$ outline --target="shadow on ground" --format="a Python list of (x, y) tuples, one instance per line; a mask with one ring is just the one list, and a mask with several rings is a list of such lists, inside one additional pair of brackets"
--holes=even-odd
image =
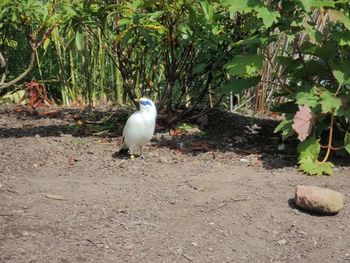
[[(278, 120), (260, 117), (255, 117), (215, 110), (211, 110), (199, 121), (195, 121), (203, 132), (199, 135), (184, 135), (180, 137), (170, 136), (167, 129), (162, 125), (158, 127), (157, 134), (153, 140), (156, 146), (182, 151), (188, 155), (195, 155), (205, 151), (233, 152), (241, 156), (243, 161), (250, 158), (257, 159), (265, 169), (273, 169), (296, 166), (297, 162), (296, 148), (298, 141), (294, 138), (282, 142), (280, 135), (273, 132), (278, 124)], [(81, 110), (77, 109), (57, 110), (42, 113), (18, 112), (12, 108), (0, 109), (0, 114), (4, 117), (0, 123), (0, 138), (14, 138), (39, 136), (44, 137), (57, 137), (67, 134), (78, 137), (95, 136), (112, 138), (121, 136), (123, 126), (131, 110), (121, 109), (99, 110)], [(349, 161), (344, 159), (333, 160), (336, 165), (349, 166)], [(186, 151), (186, 146), (196, 144), (206, 145), (193, 150)], [(125, 158), (124, 155), (113, 154), (114, 158)], [(161, 119), (157, 123), (165, 124), (167, 120)]]
[(301, 213), (316, 217), (331, 217), (335, 215), (334, 213), (328, 213), (312, 211), (298, 207), (296, 203), (294, 198), (292, 198), (288, 200), (288, 206), (294, 210), (295, 211), (297, 211)]

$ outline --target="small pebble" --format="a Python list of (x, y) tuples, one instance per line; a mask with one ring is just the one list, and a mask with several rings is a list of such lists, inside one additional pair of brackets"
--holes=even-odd
[(284, 144), (279, 144), (278, 147), (279, 152), (280, 151), (284, 151), (286, 149), (286, 145)]
[(282, 239), (277, 242), (279, 245), (286, 245), (287, 243), (288, 242), (284, 239)]

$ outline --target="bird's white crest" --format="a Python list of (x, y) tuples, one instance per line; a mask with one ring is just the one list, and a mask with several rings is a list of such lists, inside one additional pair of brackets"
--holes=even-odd
[(147, 144), (151, 139), (154, 133), (157, 113), (156, 108), (153, 102), (149, 99), (145, 98), (138, 99), (140, 105), (140, 109), (132, 114), (128, 119), (125, 125), (123, 132), (124, 140), (123, 149), (130, 149), (131, 154), (134, 147), (141, 147)]

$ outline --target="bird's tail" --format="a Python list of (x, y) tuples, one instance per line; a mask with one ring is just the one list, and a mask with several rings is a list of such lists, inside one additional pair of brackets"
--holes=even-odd
[(125, 142), (124, 140), (121, 150), (122, 149), (123, 150), (127, 150), (128, 148), (128, 147)]
[(119, 151), (120, 154), (124, 154), (127, 153), (129, 148), (125, 142), (125, 138), (123, 136), (122, 146)]

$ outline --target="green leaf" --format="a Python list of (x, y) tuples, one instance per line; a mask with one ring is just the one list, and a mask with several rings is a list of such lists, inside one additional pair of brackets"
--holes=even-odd
[(321, 47), (315, 44), (309, 42), (305, 42), (301, 45), (300, 50), (305, 54), (309, 54), (314, 55), (321, 58), (325, 60), (329, 60), (333, 57), (334, 49), (334, 44), (328, 43), (322, 46)]
[(247, 55), (242, 55), (236, 56), (227, 64), (225, 66), (228, 71), (229, 74), (233, 76), (256, 76), (259, 72), (261, 69), (263, 65), (263, 57), (262, 55), (254, 54), (245, 54)]
[(333, 10), (328, 10), (328, 13), (331, 21), (339, 22), (343, 24), (344, 24), (345, 27), (350, 30), (350, 19), (347, 15), (342, 12), (338, 10), (335, 10), (331, 9)]
[(296, 103), (299, 105), (304, 105), (308, 106), (312, 108), (315, 108), (319, 103), (319, 97), (313, 94), (312, 91), (312, 90), (308, 91), (302, 91), (297, 93), (296, 96)]
[(303, 24), (303, 28), (304, 26), (306, 33), (309, 35), (311, 43), (320, 44), (318, 45), (322, 44), (323, 38), (322, 40), (323, 35), (320, 31), (313, 26), (309, 24), (309, 23), (305, 21)]
[(307, 12), (311, 10), (312, 8), (329, 7), (334, 7), (334, 1), (332, 0), (304, 0), (302, 1), (301, 1), (304, 6), (304, 7)]
[(319, 142), (313, 137), (309, 137), (309, 138), (302, 142), (298, 145), (299, 161), (299, 170), (300, 170), (311, 175), (321, 175), (325, 174), (332, 175), (333, 172), (332, 169), (334, 165), (330, 162), (320, 163), (317, 159), (320, 152), (321, 147)]
[(234, 43), (233, 42), (233, 46), (238, 46), (247, 45), (245, 46), (249, 47), (257, 45), (260, 45), (262, 43), (260, 38), (259, 37), (255, 35), (256, 36), (252, 36), (238, 41)]
[(294, 134), (294, 129), (292, 128), (293, 122), (293, 114), (287, 114), (285, 119), (281, 121), (277, 127), (275, 128), (274, 133), (276, 133), (282, 131), (282, 135), (285, 139), (286, 138)]
[(298, 106), (295, 102), (289, 101), (288, 102), (281, 104), (272, 108), (272, 111), (284, 113), (293, 113), (293, 114), (298, 111)]
[(131, 39), (132, 35), (132, 29), (127, 29), (129, 30), (126, 30), (125, 34), (122, 35), (120, 44), (121, 44), (122, 47), (125, 47), (129, 40)]
[(340, 46), (350, 46), (350, 31), (346, 30), (347, 31), (340, 32), (336, 32), (332, 34), (332, 38), (339, 43)]
[(279, 56), (277, 58), (278, 63), (282, 65), (287, 66), (293, 63), (295, 63), (296, 60), (293, 59), (289, 57)]
[(164, 11), (157, 11), (149, 14), (150, 16), (150, 20), (156, 20), (161, 17), (164, 13)]
[(192, 73), (195, 74), (201, 73), (206, 69), (207, 65), (206, 63), (201, 63), (197, 65), (193, 68), (193, 69)]
[(350, 61), (346, 61), (339, 64), (339, 63), (334, 65), (333, 75), (337, 80), (340, 85), (350, 84)]
[(348, 119), (350, 120), (350, 108), (343, 105), (342, 107), (341, 107), (337, 110), (335, 115), (340, 117), (343, 116)]
[(332, 93), (327, 90), (325, 91), (323, 91), (320, 96), (320, 101), (322, 113), (326, 113), (333, 112), (337, 110), (341, 107), (342, 103), (341, 99), (337, 97), (334, 97)]
[(349, 155), (350, 153), (350, 144), (346, 144), (348, 145), (345, 145), (344, 149), (348, 152)]
[(346, 132), (344, 138), (344, 147), (346, 151), (350, 154), (350, 133), (348, 132)]
[(299, 162), (299, 170), (300, 170), (311, 175), (321, 175), (325, 174), (327, 175), (331, 175), (333, 174), (333, 170), (331, 169), (335, 166), (330, 162), (320, 163), (312, 161), (310, 158), (307, 158), (300, 161)]
[(122, 26), (131, 24), (133, 22), (128, 18), (123, 18), (119, 20), (118, 21), (118, 26)]
[(318, 173), (318, 175), (326, 174), (327, 175), (331, 175), (333, 174), (333, 170), (332, 169), (334, 166), (334, 164), (328, 161), (327, 162), (321, 163), (317, 163)]
[(139, 28), (140, 32), (148, 44), (151, 45), (153, 44), (153, 41), (150, 35), (146, 29), (145, 31), (145, 29), (141, 27)]
[(303, 159), (310, 158), (314, 161), (316, 161), (320, 152), (321, 147), (319, 143), (315, 138), (311, 136), (302, 142), (298, 144), (297, 150), (299, 154), (299, 160)]
[(323, 77), (329, 74), (329, 68), (325, 62), (321, 59), (315, 60), (317, 59), (312, 59), (305, 62), (305, 66), (307, 70), (307, 74), (305, 71), (305, 69), (302, 71), (303, 75), (301, 76), (308, 74), (311, 76), (319, 76), (319, 78), (325, 78)]
[(260, 6), (255, 8), (254, 8), (257, 13), (257, 17), (262, 19), (264, 24), (266, 28), (268, 28), (274, 23), (278, 21), (278, 19), (280, 16), (279, 12), (275, 11), (271, 11), (268, 7), (264, 6)]
[(43, 44), (44, 51), (45, 49), (46, 51), (50, 43), (50, 38), (46, 38)]
[(213, 18), (213, 16), (214, 12), (212, 7), (207, 0), (203, 1), (200, 1), (200, 4), (204, 13), (205, 17), (208, 22), (212, 22)]
[(76, 31), (75, 36), (75, 42), (77, 50), (79, 50), (79, 51), (83, 49), (83, 34), (81, 29), (80, 28)]
[(231, 12), (250, 12), (254, 6), (260, 4), (259, 1), (255, 0), (225, 0), (221, 1), (223, 5), (228, 5)]
[(251, 88), (255, 86), (259, 83), (260, 79), (260, 77), (249, 77), (251, 78), (239, 79), (235, 79), (231, 80), (226, 84), (223, 85), (222, 88), (221, 87), (223, 93), (226, 93), (233, 92), (233, 94), (239, 94), (243, 91), (247, 89)]

